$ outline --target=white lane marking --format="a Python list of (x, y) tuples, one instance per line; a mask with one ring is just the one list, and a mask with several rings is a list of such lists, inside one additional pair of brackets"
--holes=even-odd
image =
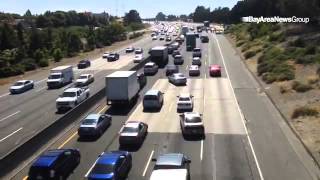
[(96, 164), (98, 160), (98, 157), (97, 159), (94, 163), (90, 168), (86, 174), (85, 173), (85, 178), (87, 178), (89, 174), (92, 170), (93, 168)]
[(17, 114), (21, 112), (20, 110), (16, 112), (5, 117), (0, 120), (0, 122), (1, 122)]
[(145, 176), (149, 165), (153, 156), (154, 152), (154, 151), (153, 149), (150, 155), (147, 163), (144, 169), (142, 176), (144, 177)]
[(46, 87), (47, 89), (46, 85), (45, 87), (43, 87), (39, 89), (36, 90), (36, 92), (39, 92), (45, 89)]
[(236, 97), (231, 81), (229, 77), (230, 77), (228, 72), (227, 67), (225, 63), (225, 60), (222, 54), (221, 48), (218, 40), (216, 36), (214, 34), (214, 37), (217, 43), (220, 55), (222, 59), (223, 65), (225, 69), (226, 75), (230, 86), (232, 90), (232, 93), (236, 103), (238, 111), (239, 111), (242, 122), (245, 129), (245, 130), (250, 147), (254, 157), (259, 174), (261, 180), (265, 180), (264, 179), (259, 163), (253, 146), (245, 123), (244, 116), (241, 110), (237, 100)]
[(200, 158), (201, 162), (203, 158), (203, 143), (204, 145), (203, 140), (201, 140), (200, 151)]
[(10, 94), (11, 93), (6, 93), (2, 95), (0, 95), (0, 99), (2, 97), (4, 97)]
[(48, 79), (46, 78), (35, 82), (34, 84), (38, 84)]
[(186, 67), (186, 70), (188, 70), (188, 64)]
[(6, 139), (13, 135), (24, 128), (21, 127), (20, 128), (8, 135), (0, 140), (0, 143), (4, 141)]

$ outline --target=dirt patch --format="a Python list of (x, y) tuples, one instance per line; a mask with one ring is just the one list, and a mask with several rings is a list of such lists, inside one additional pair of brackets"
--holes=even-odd
[(51, 61), (48, 67), (36, 69), (36, 70), (25, 72), (24, 74), (16, 76), (5, 78), (0, 79), (0, 86), (11, 84), (16, 81), (22, 79), (34, 79), (31, 77), (39, 76), (43, 76), (44, 74), (48, 74), (48, 71), (53, 68), (59, 66), (69, 64), (69, 65), (73, 65), (77, 64), (80, 60), (84, 59), (88, 59), (92, 60), (102, 56), (103, 53), (107, 51), (115, 51), (113, 50), (124, 48), (130, 44), (146, 37), (150, 35), (150, 33), (149, 32), (144, 34), (144, 35), (134, 39), (117, 42), (110, 46), (93, 50), (93, 51), (81, 53), (78, 55), (74, 57), (70, 58), (64, 58), (59, 62), (55, 62)]
[[(295, 68), (295, 80), (279, 82), (275, 82), (271, 84), (267, 84), (263, 82), (261, 78), (257, 74), (257, 61), (259, 54), (247, 60), (244, 60), (243, 53), (241, 55), (243, 60), (246, 64), (248, 68), (257, 78), (260, 82), (265, 88), (265, 92), (270, 96), (277, 107), (285, 117), (289, 124), (298, 135), (299, 137), (312, 154), (315, 159), (320, 163), (320, 117), (319, 115), (315, 117), (311, 116), (300, 117), (297, 119), (292, 119), (291, 117), (293, 112), (296, 108), (305, 106), (307, 107), (311, 107), (318, 110), (320, 113), (320, 90), (319, 75), (317, 75), (317, 70), (318, 66), (314, 65), (298, 65), (294, 64)], [(292, 85), (293, 81), (298, 81), (305, 84), (309, 85), (313, 88), (307, 92), (301, 93), (297, 92), (292, 89)], [(231, 43), (235, 46), (235, 39), (229, 36), (228, 38)], [(238, 52), (241, 52), (241, 48), (237, 48)]]

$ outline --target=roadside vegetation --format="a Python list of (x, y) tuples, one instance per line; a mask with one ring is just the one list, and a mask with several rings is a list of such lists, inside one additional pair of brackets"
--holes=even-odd
[(95, 14), (89, 12), (79, 13), (72, 11), (65, 12), (61, 11), (51, 12), (48, 11), (40, 15), (32, 15), (29, 10), (22, 16), (16, 14), (0, 13), (0, 78), (23, 74), (24, 72), (47, 66), (52, 62), (59, 62), (65, 57), (70, 57), (77, 56), (79, 53), (91, 51), (97, 48), (101, 48), (105, 46), (109, 46), (115, 42), (125, 40), (128, 38), (132, 39), (143, 35), (143, 33), (134, 33), (127, 37), (127, 33), (145, 28), (145, 26), (142, 22), (138, 12), (135, 9), (130, 11), (124, 16), (123, 21), (119, 21), (119, 18), (111, 16), (107, 13)]

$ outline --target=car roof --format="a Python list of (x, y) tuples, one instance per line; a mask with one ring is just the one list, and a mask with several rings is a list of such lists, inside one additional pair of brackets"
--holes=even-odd
[(156, 64), (153, 62), (149, 62), (144, 65), (146, 66), (152, 66)]
[(44, 153), (37, 158), (37, 160), (31, 165), (33, 166), (50, 167), (56, 160), (60, 155), (66, 151), (66, 149), (56, 149), (52, 150), (49, 150)]
[(181, 166), (182, 164), (184, 155), (180, 153), (170, 153), (166, 154), (163, 154), (158, 157), (156, 163), (156, 165), (166, 165)]
[(194, 48), (194, 50), (201, 50), (201, 48)]
[(193, 60), (200, 60), (200, 57), (193, 57)]
[(125, 127), (138, 128), (140, 123), (141, 122), (135, 121), (130, 121), (126, 123), (125, 126)]
[(190, 69), (199, 69), (199, 66), (197, 65), (192, 65), (191, 64)]
[(81, 88), (69, 88), (64, 91), (65, 92), (74, 92), (80, 89)]
[(125, 155), (125, 153), (121, 151), (110, 151), (112, 152), (103, 153), (99, 158), (97, 162), (97, 164), (110, 164), (114, 165), (117, 161), (121, 155)]
[(188, 93), (182, 93), (178, 96), (181, 97), (190, 97), (192, 96)]
[(100, 114), (90, 114), (84, 119), (98, 119), (100, 116)]
[(19, 80), (15, 82), (22, 82), (23, 83), (27, 81), (32, 81), (30, 80)]
[(92, 75), (94, 74), (82, 74), (79, 76), (87, 76)]
[(197, 112), (185, 112), (184, 114), (185, 118), (199, 117), (200, 117), (200, 114)]
[(148, 90), (145, 95), (158, 95), (159, 91), (160, 90)]
[(214, 67), (218, 68), (222, 67), (221, 66), (217, 64), (212, 64), (214, 65), (210, 65), (210, 68)]

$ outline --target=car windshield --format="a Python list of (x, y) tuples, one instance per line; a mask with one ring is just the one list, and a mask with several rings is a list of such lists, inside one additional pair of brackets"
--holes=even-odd
[(80, 63), (86, 63), (88, 61), (85, 60), (81, 60)]
[(200, 52), (200, 49), (197, 48), (192, 51), (196, 52)]
[(175, 76), (179, 77), (184, 77), (184, 75), (182, 74), (179, 74)]
[(110, 164), (96, 164), (92, 170), (91, 173), (94, 174), (109, 174), (113, 172), (114, 170), (114, 166)]
[(60, 75), (51, 75), (50, 74), (49, 79), (58, 79), (62, 76)]
[(154, 170), (161, 169), (184, 169), (184, 167), (183, 166), (169, 165), (155, 165)]
[(16, 86), (21, 86), (25, 84), (22, 82), (17, 82), (13, 85)]
[(179, 101), (190, 101), (190, 98), (188, 97), (181, 97), (180, 96)]
[(130, 127), (124, 127), (122, 131), (122, 132), (127, 133), (134, 133), (138, 132), (138, 128)]
[(80, 79), (87, 79), (89, 77), (85, 75), (83, 75), (78, 78)]
[(64, 92), (63, 95), (63, 97), (75, 97), (76, 95), (76, 93), (74, 92)]
[(201, 118), (199, 117), (194, 116), (194, 117), (187, 118), (184, 120), (188, 123), (196, 123), (201, 122)]
[(157, 96), (151, 95), (146, 95), (145, 97), (144, 95), (144, 100), (157, 100)]
[(145, 68), (152, 68), (154, 66), (152, 65), (145, 65)]
[(89, 125), (96, 124), (96, 121), (98, 120), (94, 119), (86, 119), (81, 123), (84, 125)]

